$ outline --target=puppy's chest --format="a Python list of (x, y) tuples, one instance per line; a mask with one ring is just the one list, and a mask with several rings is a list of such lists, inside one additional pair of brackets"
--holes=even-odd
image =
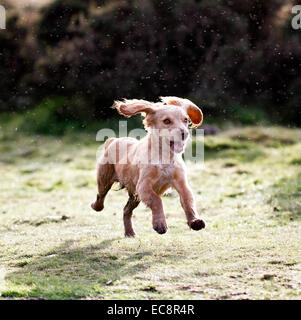
[(174, 165), (168, 164), (161, 164), (159, 165), (158, 166), (160, 174), (159, 172), (160, 181), (161, 180), (171, 180), (173, 178), (175, 169)]
[(162, 165), (158, 165), (159, 173), (159, 177), (155, 184), (153, 186), (154, 191), (160, 194), (164, 193), (168, 188), (172, 187), (173, 184), (172, 183), (174, 175), (175, 167), (171, 165), (164, 165), (160, 164)]

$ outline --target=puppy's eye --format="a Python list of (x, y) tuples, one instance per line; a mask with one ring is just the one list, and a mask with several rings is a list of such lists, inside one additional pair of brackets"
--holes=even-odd
[(168, 119), (166, 119), (163, 121), (165, 125), (166, 123), (167, 125), (171, 123), (172, 122)]
[(184, 123), (188, 123), (188, 119), (186, 117), (184, 120)]

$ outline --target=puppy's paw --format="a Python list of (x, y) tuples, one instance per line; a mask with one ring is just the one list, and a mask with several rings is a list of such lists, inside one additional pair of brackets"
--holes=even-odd
[(166, 233), (168, 228), (165, 220), (158, 220), (153, 223), (153, 228), (157, 233), (162, 234)]
[(203, 220), (199, 219), (197, 219), (193, 220), (193, 221), (189, 223), (190, 228), (197, 231), (202, 229), (205, 228), (205, 222)]
[(91, 204), (91, 208), (96, 211), (100, 211), (103, 210), (104, 206), (103, 203), (103, 199), (98, 195), (100, 194), (97, 194), (97, 198), (95, 202)]
[(125, 237), (130, 238), (134, 238), (136, 235), (134, 231), (132, 230), (127, 230), (129, 231), (125, 231)]
[(104, 207), (103, 204), (99, 203), (97, 201), (93, 203), (92, 202), (91, 207), (92, 209), (99, 212), (99, 211), (103, 210)]

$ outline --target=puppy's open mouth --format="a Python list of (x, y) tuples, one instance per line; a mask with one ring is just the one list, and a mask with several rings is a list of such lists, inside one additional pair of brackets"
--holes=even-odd
[(184, 151), (184, 147), (185, 145), (184, 141), (170, 141), (170, 147), (171, 151), (178, 153), (180, 153)]

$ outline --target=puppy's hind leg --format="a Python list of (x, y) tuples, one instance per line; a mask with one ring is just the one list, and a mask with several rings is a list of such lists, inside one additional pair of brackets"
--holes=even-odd
[(110, 189), (114, 182), (114, 173), (115, 175), (114, 165), (112, 164), (107, 163), (103, 164), (99, 163), (101, 164), (98, 164), (97, 173), (97, 177), (98, 191), (97, 198), (95, 202), (91, 204), (91, 207), (96, 211), (101, 211), (104, 207), (104, 200), (107, 193)]
[(136, 195), (129, 194), (129, 199), (125, 207), (124, 208), (124, 213), (123, 217), (124, 223), (125, 233), (125, 237), (135, 237), (135, 233), (132, 226), (132, 220), (131, 222), (132, 217), (132, 213), (134, 209), (138, 206), (140, 202), (137, 197)]

